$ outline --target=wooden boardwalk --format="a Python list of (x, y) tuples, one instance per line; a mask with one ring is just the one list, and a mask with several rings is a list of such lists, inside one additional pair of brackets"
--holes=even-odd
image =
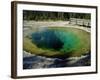
[(70, 18), (70, 20), (69, 24), (78, 25), (80, 26), (91, 27), (91, 21), (88, 19), (80, 19), (74, 18)]

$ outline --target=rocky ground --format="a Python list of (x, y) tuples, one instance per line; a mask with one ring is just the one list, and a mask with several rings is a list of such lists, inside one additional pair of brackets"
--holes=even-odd
[(32, 69), (47, 68), (54, 68), (67, 67), (71, 67), (86, 66), (90, 66), (90, 57), (91, 59), (90, 54), (88, 55), (83, 56), (79, 57), (75, 57), (65, 58), (60, 59), (62, 58), (49, 58), (41, 56), (39, 56), (32, 54), (29, 53), (24, 51), (23, 65), (23, 69)]
[(66, 27), (64, 26), (68, 27), (72, 27), (82, 29), (88, 32), (92, 31), (90, 29), (90, 28), (77, 25), (73, 24), (69, 24), (71, 23), (68, 21), (24, 21), (24, 26), (23, 24), (24, 28), (29, 29), (29, 28), (32, 29), (32, 28), (35, 29), (33, 28), (44, 27), (55, 27), (53, 26), (62, 27)]

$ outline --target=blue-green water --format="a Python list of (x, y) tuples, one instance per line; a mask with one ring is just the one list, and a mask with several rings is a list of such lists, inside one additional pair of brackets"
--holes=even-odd
[(56, 36), (58, 36), (62, 43), (63, 41), (64, 44), (61, 50), (61, 51), (65, 52), (63, 51), (69, 52), (77, 48), (77, 44), (79, 43), (79, 39), (77, 35), (76, 36), (73, 32), (67, 31), (68, 32), (62, 31), (56, 31)]
[(38, 47), (46, 49), (58, 50), (64, 53), (67, 53), (72, 52), (76, 50), (81, 48), (83, 45), (83, 44), (80, 38), (79, 34), (78, 34), (74, 32), (69, 30), (69, 31), (58, 29), (45, 29), (47, 30), (43, 30), (38, 32), (34, 32), (32, 35), (32, 42), (36, 44)]

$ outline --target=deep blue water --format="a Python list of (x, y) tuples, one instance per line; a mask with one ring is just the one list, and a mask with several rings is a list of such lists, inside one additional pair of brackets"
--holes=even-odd
[(59, 39), (60, 38), (56, 36), (58, 35), (56, 35), (54, 30), (50, 30), (48, 29), (40, 32), (36, 32), (32, 34), (32, 39), (33, 43), (35, 43), (38, 47), (51, 48), (57, 50), (61, 49), (62, 48), (64, 43)]
[(57, 29), (58, 30), (52, 29), (45, 29), (45, 30), (34, 32), (33, 32), (31, 36), (32, 36), (32, 42), (36, 45), (38, 46), (36, 47), (42, 48), (55, 50), (60, 51), (64, 53), (68, 53), (73, 52), (73, 51), (78, 49), (81, 45), (82, 47), (82, 39), (81, 41), (79, 37), (80, 35), (79, 34), (75, 34), (74, 32), (70, 30), (68, 31)]

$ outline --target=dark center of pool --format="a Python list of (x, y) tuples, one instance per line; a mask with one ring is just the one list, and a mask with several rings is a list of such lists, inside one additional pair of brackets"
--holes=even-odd
[(64, 44), (57, 35), (55, 30), (50, 29), (52, 30), (48, 29), (43, 31), (38, 32), (34, 32), (32, 35), (32, 42), (36, 44), (38, 47), (43, 48), (47, 48), (55, 50), (58, 50), (62, 48)]

